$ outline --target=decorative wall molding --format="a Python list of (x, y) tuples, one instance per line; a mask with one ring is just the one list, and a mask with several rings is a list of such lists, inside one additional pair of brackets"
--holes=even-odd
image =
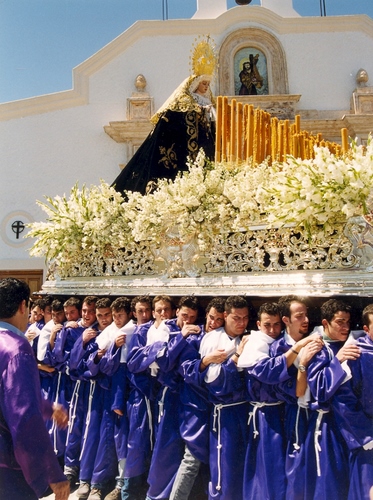
[(288, 81), (286, 57), (285, 51), (277, 38), (272, 34), (262, 29), (255, 27), (247, 27), (238, 29), (226, 37), (220, 48), (219, 55), (219, 82), (218, 95), (235, 95), (234, 76), (234, 69), (233, 65), (236, 53), (245, 47), (256, 48), (262, 52), (265, 56), (267, 61), (268, 83), (269, 94), (288, 94)]

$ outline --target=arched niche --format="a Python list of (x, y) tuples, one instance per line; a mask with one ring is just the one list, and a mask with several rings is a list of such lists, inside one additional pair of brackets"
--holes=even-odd
[(265, 55), (267, 65), (268, 83), (268, 94), (288, 94), (288, 82), (286, 56), (282, 46), (276, 37), (269, 33), (261, 29), (252, 27), (240, 29), (228, 35), (222, 44), (219, 53), (219, 88), (217, 94), (224, 95), (235, 95), (235, 72), (234, 63), (237, 53), (245, 48), (256, 49), (260, 52)]

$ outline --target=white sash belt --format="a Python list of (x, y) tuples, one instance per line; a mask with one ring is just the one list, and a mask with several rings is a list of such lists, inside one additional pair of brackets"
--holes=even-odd
[(254, 439), (259, 435), (259, 431), (257, 430), (256, 419), (256, 414), (258, 409), (264, 407), (273, 406), (277, 406), (283, 404), (283, 401), (279, 401), (270, 403), (264, 402), (250, 402), (250, 404), (254, 407), (253, 411), (249, 412), (248, 426), (249, 425), (250, 425), (252, 419), (253, 421), (253, 429)]
[(328, 413), (329, 411), (330, 410), (325, 410), (317, 409), (318, 415), (315, 428), (314, 437), (314, 443), (316, 459), (317, 471), (317, 476), (319, 477), (321, 476), (320, 457), (319, 455), (322, 450), (320, 445), (319, 442), (319, 437), (320, 439), (322, 433), (321, 428), (322, 421), (324, 414)]
[(222, 409), (235, 406), (241, 405), (246, 403), (246, 401), (235, 402), (237, 403), (225, 404), (220, 404), (214, 405), (213, 420), (213, 431), (218, 433), (217, 437), (218, 443), (217, 447), (218, 451), (217, 463), (218, 467), (218, 481), (216, 486), (216, 490), (219, 491), (221, 490), (221, 452), (222, 448), (221, 439), (221, 433), (220, 414)]

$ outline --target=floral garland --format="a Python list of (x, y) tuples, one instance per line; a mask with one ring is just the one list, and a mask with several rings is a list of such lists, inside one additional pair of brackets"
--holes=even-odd
[(370, 194), (373, 183), (373, 140), (369, 137), (367, 146), (358, 146), (353, 143), (348, 155), (342, 158), (334, 156), (327, 148), (315, 148), (315, 159), (303, 160), (290, 157), (283, 163), (244, 165), (210, 164), (201, 150), (195, 162), (188, 165), (189, 171), (178, 176), (175, 181), (159, 180), (157, 191), (144, 196), (139, 193), (126, 192), (126, 199), (102, 180), (99, 186), (78, 188), (77, 184), (72, 188), (69, 199), (65, 196), (46, 197), (46, 202), (36, 202), (48, 215), (47, 221), (31, 223), (28, 237), (37, 238), (30, 251), (30, 255), (43, 256), (49, 261), (53, 261), (61, 269), (75, 259), (82, 259), (86, 250), (104, 255), (113, 254), (138, 242), (150, 242), (157, 249), (161, 244), (168, 229), (177, 225), (181, 239), (196, 234), (201, 252), (210, 250), (215, 236), (245, 229), (255, 224), (276, 225), (290, 224), (307, 228), (310, 235), (314, 232), (320, 234), (320, 225), (325, 232), (330, 232), (336, 222), (344, 222), (352, 216), (364, 215), (372, 211)]

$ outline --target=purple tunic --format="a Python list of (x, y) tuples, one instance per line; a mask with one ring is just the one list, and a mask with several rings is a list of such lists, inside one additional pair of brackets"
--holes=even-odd
[(305, 471), (307, 479), (305, 483), (305, 498), (310, 500), (316, 498), (337, 498), (341, 500), (347, 498), (349, 482), (348, 450), (337, 425), (336, 419), (331, 405), (332, 399), (337, 390), (344, 381), (346, 374), (335, 355), (344, 344), (340, 342), (327, 342), (324, 348), (313, 357), (309, 364), (307, 372), (307, 379), (311, 394), (310, 408), (314, 410), (310, 416), (308, 432), (305, 444)]
[(361, 350), (360, 358), (348, 362), (353, 377), (340, 387), (334, 398), (334, 407), (338, 417), (338, 422), (342, 434), (350, 450), (350, 484), (348, 500), (369, 500), (369, 491), (373, 483), (373, 449), (367, 450), (362, 447), (373, 441), (373, 386), (372, 382), (373, 366), (373, 343), (369, 336), (358, 339), (358, 345)]
[(188, 448), (194, 457), (205, 464), (209, 464), (209, 447), (210, 417), (212, 409), (207, 388), (199, 376), (195, 377), (196, 370), (199, 369), (201, 357), (199, 353), (199, 349), (201, 341), (204, 335), (203, 328), (200, 334), (187, 336), (187, 340), (191, 349), (188, 349), (186, 353), (181, 355), (180, 362), (179, 371), (185, 381), (181, 384), (180, 393), (180, 433)]
[[(304, 494), (306, 477), (304, 469), (305, 465), (305, 455), (304, 444), (308, 430), (308, 419), (310, 411), (304, 406), (299, 406), (295, 394), (297, 370), (293, 364), (288, 368), (288, 372), (291, 378), (288, 382), (288, 390), (279, 397), (285, 401), (285, 414), (284, 427), (286, 442), (285, 467), (286, 479), (286, 498), (291, 498), (295, 500), (303, 500)], [(286, 366), (286, 358), (283, 356), (292, 346), (286, 342), (284, 335), (275, 340), (270, 347), (270, 354), (274, 359), (277, 368), (283, 367), (283, 374), (285, 374)], [(270, 370), (267, 374), (267, 383), (276, 383), (280, 376), (276, 370)]]
[[(0, 392), (0, 462), (1, 474), (0, 497), (5, 499), (4, 492), (14, 491), (13, 500), (20, 498), (17, 489), (17, 485), (11, 483), (14, 479), (14, 472), (19, 471), (33, 491), (40, 497), (46, 492), (49, 484), (64, 481), (65, 479), (54, 453), (43, 419), (43, 406), (38, 372), (33, 351), (28, 342), (18, 330), (11, 325), (3, 322), (0, 325), (0, 371), (1, 375)], [(51, 416), (51, 407), (49, 407), (49, 416)]]
[(295, 396), (294, 384), (288, 371), (284, 357), (271, 358), (269, 357), (262, 359), (252, 366), (245, 368), (246, 378), (246, 384), (250, 402), (249, 425), (249, 439), (245, 461), (244, 486), (244, 498), (257, 498), (262, 497), (267, 499), (280, 500), (285, 498), (286, 487), (285, 458), (286, 444), (284, 422), (285, 411), (284, 404), (284, 394), (292, 389)]
[(159, 341), (146, 346), (147, 334), (150, 324), (142, 325), (135, 333), (132, 338), (127, 362), (129, 370), (133, 373), (147, 372), (150, 376), (149, 366), (156, 361), (160, 367), (156, 379), (152, 384), (153, 388), (157, 387), (156, 396), (157, 407), (156, 416), (155, 443), (148, 477), (149, 489), (147, 494), (149, 498), (156, 500), (168, 497), (171, 491), (174, 479), (184, 452), (184, 444), (179, 432), (179, 390), (182, 379), (177, 371), (179, 358), (183, 350), (189, 347), (187, 340), (181, 334), (175, 320), (167, 320), (166, 323), (171, 333), (168, 342)]
[[(212, 365), (199, 373), (200, 361), (196, 366), (196, 375), (200, 377), (208, 391), (209, 399), (213, 406), (210, 424), (210, 468), (211, 480), (209, 484), (209, 499), (230, 500), (243, 500), (243, 480), (245, 455), (247, 444), (248, 428), (247, 424), (248, 416), (248, 404), (243, 371), (239, 371), (230, 357), (221, 364), (216, 377), (207, 377)], [(205, 340), (209, 336), (208, 343), (212, 350), (218, 347), (221, 337), (230, 340), (224, 329), (220, 328), (206, 334)], [(201, 346), (201, 357), (204, 352)], [(240, 341), (238, 337), (236, 344)]]
[(80, 471), (79, 480), (90, 483), (92, 479), (95, 461), (99, 442), (100, 428), (104, 405), (103, 401), (104, 397), (103, 390), (100, 385), (90, 371), (89, 366), (89, 356), (99, 349), (94, 338), (85, 344), (81, 335), (75, 342), (70, 354), (70, 376), (76, 381), (71, 406), (70, 414), (75, 416), (69, 422), (70, 426), (68, 434), (65, 457), (66, 464), (75, 466), (80, 464)]

